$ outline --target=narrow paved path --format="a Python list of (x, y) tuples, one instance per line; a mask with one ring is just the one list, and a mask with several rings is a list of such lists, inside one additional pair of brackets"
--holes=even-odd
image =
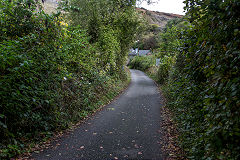
[(161, 147), (159, 143), (161, 139), (161, 135), (159, 131), (161, 129), (160, 124), (161, 119), (160, 112), (160, 108), (162, 104), (158, 90), (153, 81), (142, 72), (137, 70), (131, 70), (132, 77), (132, 81), (128, 89), (120, 97), (91, 118), (82, 124), (69, 135), (61, 137), (58, 142), (53, 142), (53, 148), (44, 151), (37, 154), (33, 154), (32, 158), (41, 160), (45, 159), (58, 160), (56, 159), (64, 160), (83, 159), (83, 160), (128, 159), (138, 159), (161, 160), (162, 158)]

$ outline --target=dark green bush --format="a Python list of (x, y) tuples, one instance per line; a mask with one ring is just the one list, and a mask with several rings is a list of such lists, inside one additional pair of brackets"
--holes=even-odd
[(156, 80), (161, 84), (167, 84), (171, 78), (171, 74), (175, 63), (176, 57), (178, 55), (183, 42), (180, 38), (180, 37), (184, 35), (182, 33), (189, 27), (189, 23), (185, 20), (182, 18), (180, 19), (179, 18), (175, 19), (169, 20), (165, 28), (159, 34), (159, 44), (160, 48), (156, 49), (157, 56), (160, 60), (160, 62), (158, 70), (156, 77), (157, 78)]
[(239, 74), (239, 56), (240, 50), (239, 45), (240, 41), (239, 22), (239, 14), (240, 2), (232, 0), (222, 1), (214, 0), (210, 1), (190, 0), (186, 0), (189, 20), (194, 26), (184, 35), (184, 45), (180, 53), (177, 57), (176, 63), (171, 72), (171, 78), (168, 87), (169, 105), (174, 111), (181, 135), (181, 144), (190, 159), (227, 159), (236, 160), (240, 158), (240, 127), (240, 120), (239, 115), (240, 111), (239, 104), (240, 91), (239, 86), (240, 81)]
[[(26, 144), (43, 139), (52, 134), (52, 131), (65, 128), (82, 118), (94, 110), (97, 106), (101, 105), (115, 96), (123, 86), (123, 81), (127, 80), (126, 70), (119, 70), (114, 66), (118, 49), (118, 42), (112, 43), (113, 37), (106, 38), (112, 33), (111, 30), (101, 32), (103, 38), (99, 41), (99, 45), (89, 43), (90, 39), (87, 33), (79, 25), (69, 26), (62, 19), (59, 14), (53, 15), (47, 15), (38, 7), (39, 12), (35, 11), (38, 4), (33, 1), (24, 1), (20, 0), (14, 1), (0, 0), (0, 31), (1, 35), (0, 40), (0, 132), (0, 158), (9, 158), (21, 153)], [(108, 58), (105, 63), (99, 63), (100, 56), (102, 52), (107, 52)], [(111, 73), (108, 68), (113, 66)]]
[[(178, 124), (178, 128), (180, 135), (179, 139), (181, 146), (184, 150), (188, 159), (224, 159), (235, 160), (240, 159), (240, 120), (239, 116), (240, 112), (239, 104), (240, 90), (239, 86), (240, 82), (239, 74), (240, 46), (240, 33), (239, 28), (240, 16), (240, 1), (232, 0), (221, 1), (217, 0), (206, 1), (198, 0), (186, 0), (187, 19), (191, 24), (184, 25), (182, 22), (177, 25), (174, 21), (169, 23), (166, 29), (160, 35), (160, 47), (158, 56), (162, 62), (159, 67), (157, 75), (157, 80), (163, 84), (163, 88), (168, 101), (168, 107), (172, 109), (175, 119)], [(179, 27), (184, 29), (178, 33)], [(173, 61), (166, 60), (172, 57)]]
[(163, 84), (167, 82), (168, 82), (169, 74), (170, 71), (172, 66), (175, 62), (174, 61), (175, 58), (170, 56), (164, 56), (166, 57), (162, 57), (160, 60), (160, 63), (158, 69), (156, 77), (158, 82), (161, 84)]

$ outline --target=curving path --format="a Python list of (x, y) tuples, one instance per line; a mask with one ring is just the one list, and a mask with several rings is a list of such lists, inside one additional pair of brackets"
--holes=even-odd
[(53, 147), (38, 154), (33, 154), (31, 158), (39, 160), (71, 160), (78, 159), (86, 160), (133, 159), (162, 160), (162, 155), (161, 146), (159, 142), (161, 139), (160, 129), (161, 129), (160, 123), (161, 119), (160, 107), (162, 106), (160, 95), (156, 86), (153, 81), (142, 72), (137, 70), (131, 70), (132, 81), (128, 89), (116, 100), (107, 106), (91, 118), (83, 123), (69, 135), (61, 137), (58, 141), (52, 143)]

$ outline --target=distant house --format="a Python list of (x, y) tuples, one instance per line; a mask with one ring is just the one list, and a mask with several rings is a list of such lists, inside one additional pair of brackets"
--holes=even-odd
[(138, 48), (134, 49), (130, 49), (129, 54), (130, 55), (128, 55), (130, 59), (131, 59), (136, 56), (138, 55)]
[(129, 57), (140, 56), (147, 56), (152, 54), (150, 50), (138, 50), (138, 48), (134, 49), (130, 49), (129, 53)]
[(139, 56), (147, 56), (152, 54), (150, 50), (139, 50), (138, 53)]
[(129, 54), (129, 56), (137, 56), (138, 52), (138, 48), (134, 49), (132, 49), (134, 48), (130, 49)]

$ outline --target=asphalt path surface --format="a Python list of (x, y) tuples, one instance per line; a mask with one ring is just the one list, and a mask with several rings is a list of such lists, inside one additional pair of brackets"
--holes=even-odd
[(132, 80), (130, 85), (126, 91), (114, 101), (110, 104), (104, 107), (105, 108), (78, 126), (73, 132), (66, 136), (59, 138), (57, 142), (52, 142), (52, 147), (37, 154), (35, 152), (32, 156), (33, 159), (41, 160), (45, 160), (49, 159), (54, 160), (75, 160), (73, 159), (88, 160), (131, 159), (162, 160), (162, 155), (161, 146), (159, 142), (161, 139), (160, 127), (161, 117), (160, 108), (163, 106), (158, 89), (154, 82), (142, 72), (137, 70), (131, 70), (131, 74)]

